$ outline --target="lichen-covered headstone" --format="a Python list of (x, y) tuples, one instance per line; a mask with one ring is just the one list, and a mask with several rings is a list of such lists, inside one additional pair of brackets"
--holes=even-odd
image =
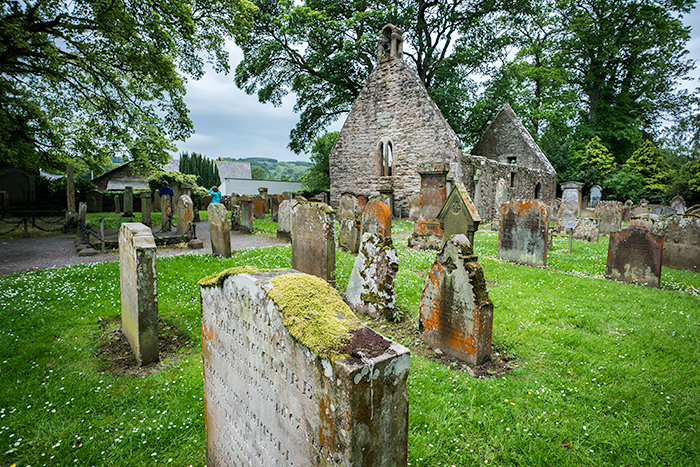
[(504, 178), (500, 178), (497, 183), (495, 192), (494, 203), (494, 215), (492, 216), (491, 229), (493, 231), (498, 231), (500, 228), (500, 208), (502, 204), (508, 202), (508, 184)]
[(631, 207), (630, 212), (630, 218), (639, 216), (643, 215), (652, 214), (652, 209), (646, 204), (644, 205), (635, 205)]
[(345, 194), (341, 196), (337, 212), (339, 218), (352, 218), (357, 219), (360, 211), (359, 208), (359, 203), (357, 199), (354, 195), (350, 194)]
[(367, 203), (362, 211), (361, 220), (361, 237), (366, 233), (371, 233), (383, 238), (391, 236), (392, 220), (389, 208), (385, 203), (379, 200), (372, 200)]
[(632, 201), (628, 199), (624, 204), (623, 209), (622, 217), (622, 221), (627, 222), (631, 221), (630, 220), (631, 209), (633, 205)]
[(660, 286), (660, 281), (662, 254), (664, 247), (664, 238), (646, 230), (632, 227), (619, 232), (611, 233), (610, 237), (605, 276), (612, 280), (656, 287)]
[(546, 266), (549, 219), (549, 207), (544, 203), (537, 200), (515, 200), (501, 205), (501, 221), (498, 246), (498, 257), (507, 261), (534, 266)]
[(134, 197), (133, 190), (132, 186), (127, 186), (124, 190), (124, 217), (129, 217), (133, 216)]
[(177, 205), (177, 235), (181, 236), (187, 233), (189, 238), (193, 237), (190, 229), (190, 225), (193, 221), (193, 209), (194, 205), (191, 199), (188, 195), (184, 194), (179, 197)]
[(120, 228), (119, 239), (119, 251), (120, 273), (122, 330), (126, 337), (139, 364), (146, 364), (158, 361), (158, 309), (156, 255), (156, 245), (150, 228), (140, 223), (123, 223)]
[(438, 216), (443, 234), (443, 245), (452, 235), (461, 234), (466, 235), (471, 245), (474, 243), (474, 233), (478, 230), (481, 220), (476, 207), (472, 201), (464, 185), (456, 182)]
[(387, 339), (361, 324), (333, 288), (319, 278), (291, 270), (262, 272), (246, 267), (227, 271), (200, 281), (202, 313), (203, 364), (207, 465), (211, 467), (233, 466), (374, 467), (407, 466), (408, 416), (408, 397), (406, 383), (410, 368), (410, 356), (406, 348)]
[(376, 318), (383, 318), (392, 321), (396, 319), (396, 292), (394, 282), (399, 266), (398, 257), (390, 236), (383, 238), (373, 233), (365, 233), (362, 238), (361, 246), (350, 277), (346, 291), (346, 299), (348, 303), (356, 312), (369, 315)]
[(278, 215), (277, 238), (289, 240), (291, 239), (291, 211), (292, 205), (297, 202), (289, 199), (285, 199), (279, 204)]
[(687, 215), (677, 214), (669, 217), (666, 223), (664, 235), (663, 260), (663, 266), (678, 269), (683, 269), (696, 272), (700, 272), (700, 215)]
[(419, 328), (421, 339), (427, 344), (471, 365), (480, 365), (490, 358), (493, 314), (493, 305), (488, 295), (483, 270), (476, 257), (468, 240), (465, 235), (459, 234), (451, 237), (437, 256), (429, 272), (427, 281), (421, 294)]
[(659, 215), (648, 213), (643, 213), (638, 215), (632, 216), (630, 218), (629, 224), (629, 228), (638, 228), (648, 230), (653, 232), (655, 229), (655, 225), (659, 219)]
[(260, 198), (265, 202), (263, 210), (266, 215), (269, 210), (268, 189), (267, 187), (259, 187), (258, 189)]
[(171, 207), (172, 198), (167, 195), (160, 197), (161, 221), (161, 231), (168, 232), (172, 230), (172, 205)]
[(259, 195), (253, 197), (253, 217), (256, 219), (265, 219), (266, 211), (266, 200)]
[(335, 243), (334, 220), (335, 213), (331, 207), (323, 203), (311, 202), (298, 202), (291, 208), (291, 263), (293, 269), (322, 278), (331, 284), (335, 284)]
[(208, 213), (212, 251), (212, 255), (227, 258), (231, 256), (231, 246), (230, 229), (227, 217), (228, 212), (223, 204), (219, 203), (211, 203), (208, 207)]
[(685, 201), (683, 197), (679, 195), (676, 195), (670, 202), (670, 206), (676, 213), (680, 214), (684, 214), (686, 210), (686, 205)]
[(442, 243), (442, 230), (437, 216), (445, 202), (447, 196), (446, 177), (449, 170), (449, 164), (445, 162), (429, 162), (419, 164), (418, 172), (421, 177), (420, 202), (420, 218), (415, 222), (412, 235), (408, 242), (409, 247), (422, 250), (429, 249), (440, 250)]
[(559, 230), (563, 230), (568, 222), (575, 220), (581, 214), (581, 206), (582, 196), (581, 191), (584, 183), (569, 181), (561, 184), (562, 190), (562, 196), (557, 223), (557, 227)]
[(254, 230), (253, 219), (253, 197), (248, 195), (242, 195), (240, 198), (240, 231), (245, 233), (249, 233)]
[(602, 235), (606, 235), (612, 232), (617, 232), (621, 230), (623, 204), (618, 201), (600, 201), (596, 206), (595, 217), (600, 219), (599, 234)]
[(599, 238), (599, 233), (600, 219), (582, 217), (577, 219), (578, 222), (573, 232), (573, 238), (590, 242), (598, 242)]

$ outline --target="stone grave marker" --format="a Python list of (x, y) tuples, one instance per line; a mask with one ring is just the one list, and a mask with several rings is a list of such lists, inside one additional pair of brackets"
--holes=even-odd
[(449, 195), (438, 216), (443, 234), (443, 245), (452, 235), (463, 234), (467, 237), (473, 247), (474, 236), (474, 232), (478, 230), (481, 219), (464, 185), (460, 183), (455, 183)]
[(161, 218), (161, 232), (170, 232), (172, 229), (172, 219), (171, 221), (172, 214), (171, 197), (166, 195), (160, 197)]
[(79, 204), (78, 211), (78, 220), (84, 224), (86, 223), (87, 205), (88, 204), (84, 202), (80, 202)]
[(288, 191), (284, 191), (282, 194), (283, 201), (284, 200), (289, 200), (293, 199), (293, 197), (292, 193)]
[(394, 189), (392, 185), (388, 184), (383, 184), (385, 185), (380, 185), (379, 189), (380, 197), (382, 197), (384, 202), (389, 208), (390, 213), (393, 218), (395, 212), (394, 199)]
[(633, 203), (631, 200), (627, 200), (624, 204), (623, 209), (622, 220), (629, 223), (630, 219), (631, 209), (633, 205)]
[(231, 244), (230, 229), (227, 217), (228, 212), (223, 204), (219, 203), (210, 203), (208, 207), (208, 213), (212, 251), (212, 255), (227, 258), (231, 256)]
[(691, 206), (692, 207), (686, 209), (686, 214), (700, 214), (700, 204), (698, 204)]
[(211, 467), (226, 466), (272, 466), (341, 467), (366, 466), (391, 467), (407, 465), (408, 420), (408, 397), (406, 383), (410, 368), (409, 350), (383, 337), (360, 323), (335, 290), (319, 278), (291, 270), (260, 272), (247, 267), (228, 270), (200, 281), (202, 312), (203, 364), (207, 465)]
[(293, 269), (322, 278), (331, 284), (335, 285), (335, 264), (336, 256), (335, 251), (334, 210), (326, 204), (314, 202), (298, 202), (291, 207), (291, 264)]
[(590, 190), (589, 204), (588, 207), (591, 208), (595, 208), (602, 198), (602, 190), (600, 186), (598, 185), (594, 185)]
[(643, 198), (639, 201), (639, 205), (642, 206), (648, 206), (649, 204), (648, 200), (647, 200), (644, 198)]
[(89, 213), (103, 212), (103, 197), (102, 193), (96, 190), (91, 190), (86, 194), (87, 208)]
[(273, 195), (268, 195), (268, 201), (270, 209), (271, 217), (272, 222), (278, 222), (279, 199), (279, 195), (275, 194), (271, 194)]
[(67, 164), (66, 171), (66, 187), (67, 205), (68, 211), (66, 217), (66, 222), (73, 222), (77, 221), (78, 214), (76, 206), (75, 188), (74, 179), (74, 168), (72, 164)]
[(212, 195), (207, 194), (202, 196), (201, 195), (200, 202), (201, 210), (208, 210), (208, 207), (212, 200)]
[(150, 227), (152, 223), (151, 215), (152, 209), (152, 199), (150, 191), (144, 191), (140, 193), (142, 216), (142, 223)]
[(677, 195), (671, 200), (670, 205), (670, 207), (678, 214), (684, 214), (686, 210), (686, 204), (684, 198), (679, 195)]
[(498, 231), (500, 228), (500, 208), (502, 204), (508, 202), (508, 184), (504, 178), (500, 178), (497, 183), (495, 192), (494, 203), (494, 215), (492, 216), (491, 229), (493, 231)]
[(121, 202), (121, 198), (119, 194), (115, 194), (114, 196), (114, 200), (115, 212), (117, 214), (122, 212)]
[(192, 233), (190, 229), (190, 225), (193, 221), (194, 216), (193, 211), (194, 204), (190, 197), (184, 194), (179, 197), (177, 204), (177, 235), (180, 236), (188, 234), (188, 239), (192, 239)]
[(396, 292), (394, 283), (395, 277), (399, 267), (398, 256), (390, 237), (381, 237), (372, 233), (365, 233), (362, 237), (361, 246), (350, 277), (346, 291), (346, 301), (356, 312), (369, 315), (376, 318), (383, 318), (390, 321), (396, 321)]
[(240, 231), (245, 233), (249, 233), (254, 230), (253, 219), (253, 197), (249, 195), (242, 195), (240, 198)]
[(231, 202), (231, 196), (229, 195), (223, 195), (220, 202), (225, 206), (227, 210), (230, 210)]
[(260, 195), (256, 195), (258, 196), (253, 197), (253, 217), (256, 219), (265, 219), (266, 209), (266, 202)]
[(437, 217), (445, 202), (447, 196), (446, 185), (446, 177), (449, 170), (449, 164), (445, 162), (429, 162), (419, 164), (418, 172), (421, 178), (420, 199), (420, 218), (415, 222), (412, 234), (408, 241), (408, 247), (422, 250), (429, 249), (439, 250), (442, 243), (442, 230)]
[(647, 230), (631, 227), (619, 232), (611, 233), (608, 252), (606, 270), (606, 277), (612, 280), (656, 287), (660, 287), (660, 279), (662, 255), (664, 247), (664, 238)]
[(546, 204), (538, 200), (515, 200), (501, 205), (501, 225), (499, 233), (498, 250), (498, 257), (507, 261), (534, 266), (546, 267), (549, 219), (549, 209)]
[(258, 189), (260, 198), (263, 200), (264, 204), (263, 211), (265, 215), (267, 214), (269, 210), (268, 193), (268, 188), (266, 187), (259, 187)]
[(657, 206), (652, 209), (652, 214), (655, 214), (661, 216), (669, 216), (677, 213), (675, 209), (674, 209), (669, 206)]
[(420, 193), (415, 193), (410, 196), (409, 202), (409, 221), (417, 221), (420, 216)]
[(338, 211), (338, 218), (353, 218), (357, 219), (359, 215), (360, 211), (359, 207), (359, 203), (357, 199), (354, 195), (346, 193), (342, 195), (339, 202)]
[(278, 216), (277, 237), (282, 239), (291, 240), (291, 210), (293, 205), (296, 201), (285, 199), (279, 204)]
[(632, 217), (636, 217), (641, 215), (652, 214), (652, 209), (646, 204), (644, 205), (636, 205), (631, 207), (630, 212), (630, 220)]
[(616, 232), (621, 230), (622, 215), (623, 209), (623, 204), (618, 201), (609, 201), (600, 201), (596, 206), (595, 217), (600, 219), (599, 234), (602, 235), (606, 235), (612, 232)]
[(156, 254), (156, 245), (150, 228), (140, 223), (123, 223), (120, 228), (119, 245), (122, 330), (129, 343), (138, 363), (143, 365), (154, 362), (159, 361), (158, 346), (158, 308)]
[(493, 305), (488, 295), (483, 270), (474, 254), (470, 243), (464, 234), (459, 234), (450, 237), (432, 265), (425, 285), (421, 294), (420, 306), (419, 329), (421, 338), (427, 345), (441, 350), (446, 354), (466, 362), (470, 365), (479, 365), (490, 359), (493, 313)]
[(561, 184), (562, 190), (562, 197), (557, 224), (557, 229), (562, 230), (567, 222), (571, 220), (575, 220), (581, 214), (581, 199), (582, 201), (581, 191), (584, 183), (569, 181)]
[(677, 214), (669, 217), (667, 221), (664, 236), (663, 257), (663, 266), (678, 269), (683, 269), (696, 272), (700, 272), (700, 215), (689, 215)]
[(634, 216), (630, 217), (629, 228), (638, 228), (648, 230), (653, 232), (655, 230), (655, 226), (659, 219), (659, 215), (648, 213), (650, 214), (641, 214)]
[(378, 200), (372, 200), (367, 203), (362, 211), (361, 220), (361, 237), (366, 233), (371, 233), (377, 235), (382, 238), (391, 237), (392, 220), (389, 208), (385, 203), (377, 199)]
[(350, 194), (344, 194), (340, 199), (338, 210), (339, 223), (338, 236), (338, 243), (341, 248), (354, 254), (358, 254), (360, 243), (360, 222), (357, 215), (359, 209), (359, 205), (356, 197)]
[(596, 218), (590, 218), (582, 217), (577, 219), (578, 222), (573, 232), (573, 238), (590, 242), (598, 242), (599, 238), (600, 219)]
[(133, 215), (134, 196), (133, 191), (133, 187), (127, 186), (124, 190), (124, 212), (123, 217), (132, 217)]
[(240, 231), (240, 205), (234, 205), (231, 209), (231, 231)]

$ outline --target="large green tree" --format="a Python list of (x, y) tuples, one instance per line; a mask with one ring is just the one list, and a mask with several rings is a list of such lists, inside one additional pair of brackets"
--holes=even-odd
[(300, 177), (300, 181), (303, 185), (305, 190), (317, 193), (330, 190), (329, 156), (340, 132), (335, 131), (323, 135), (317, 138), (311, 148), (310, 153), (310, 158), (313, 165), (305, 174)]
[(193, 131), (184, 101), (186, 75), (197, 79), (202, 76), (204, 62), (211, 61), (219, 72), (228, 69), (228, 57), (223, 45), (227, 36), (242, 41), (249, 27), (254, 7), (248, 0), (114, 0), (106, 1), (80, 0), (5, 0), (0, 8), (0, 164), (36, 169), (40, 167), (60, 169), (69, 161), (95, 169), (114, 155), (123, 155), (140, 165), (167, 160), (172, 140), (186, 138)]

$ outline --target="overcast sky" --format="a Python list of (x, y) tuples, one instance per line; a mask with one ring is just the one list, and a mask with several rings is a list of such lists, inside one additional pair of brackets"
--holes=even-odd
[[(218, 74), (210, 71), (199, 81), (192, 80), (188, 83), (186, 101), (196, 131), (188, 140), (177, 145), (179, 151), (198, 152), (210, 158), (227, 157), (237, 158), (250, 157), (269, 157), (280, 161), (309, 160), (308, 156), (295, 154), (288, 149), (289, 133), (299, 119), (293, 110), (295, 99), (289, 94), (281, 107), (259, 103), (256, 95), (248, 95), (237, 88), (233, 81), (233, 70), (242, 58), (242, 52), (229, 42), (232, 73), (228, 75)], [(700, 13), (696, 8), (684, 19), (685, 23), (693, 26), (692, 37), (687, 45), (691, 58), (698, 60), (696, 67), (700, 66)], [(691, 90), (700, 85), (700, 70), (696, 69), (691, 75), (697, 79), (693, 82), (683, 84)], [(329, 130), (340, 130), (346, 116), (342, 116)]]

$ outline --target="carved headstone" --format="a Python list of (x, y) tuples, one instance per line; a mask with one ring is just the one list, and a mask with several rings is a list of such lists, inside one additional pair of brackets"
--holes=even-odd
[(501, 222), (498, 245), (498, 258), (508, 261), (534, 266), (546, 266), (549, 219), (549, 207), (544, 203), (537, 200), (514, 200), (501, 206)]
[(502, 204), (508, 202), (508, 184), (504, 178), (500, 178), (497, 183), (496, 187), (494, 203), (494, 215), (492, 216), (491, 231), (498, 231), (500, 228), (500, 208)]
[(231, 202), (231, 196), (229, 195), (223, 195), (221, 198), (221, 204), (222, 204), (227, 208), (225, 209), (230, 210)]
[(611, 233), (607, 258), (606, 277), (612, 280), (656, 287), (660, 287), (660, 281), (662, 254), (664, 247), (664, 238), (646, 230), (632, 227), (615, 233)]
[(89, 213), (103, 212), (103, 197), (102, 193), (96, 190), (91, 190), (86, 194), (87, 208)]
[(265, 219), (266, 211), (266, 201), (260, 195), (256, 195), (258, 196), (253, 197), (253, 217), (256, 219)]
[(659, 215), (648, 213), (646, 214), (642, 214), (631, 216), (629, 224), (629, 228), (638, 228), (643, 229), (654, 232), (656, 223), (659, 219)]
[(397, 253), (393, 246), (391, 236), (383, 238), (373, 233), (365, 233), (362, 237), (361, 246), (350, 277), (346, 291), (346, 299), (348, 303), (356, 312), (392, 321), (396, 319), (396, 292), (394, 282), (399, 266)]
[(631, 200), (627, 200), (624, 204), (623, 209), (622, 220), (629, 223), (630, 219), (631, 209), (633, 205), (633, 203)]
[(421, 295), (420, 306), (419, 329), (422, 340), (427, 344), (471, 365), (480, 365), (490, 358), (493, 314), (493, 305), (488, 295), (483, 270), (476, 257), (466, 236), (459, 234), (448, 239), (432, 266)]
[(700, 272), (700, 215), (687, 215), (677, 214), (669, 217), (666, 223), (663, 252), (663, 266), (678, 269), (683, 269), (696, 272)]
[(686, 204), (684, 198), (679, 195), (677, 195), (672, 199), (670, 203), (670, 207), (677, 213), (680, 214), (684, 214), (686, 210)]
[(322, 278), (331, 284), (335, 284), (335, 264), (334, 211), (329, 205), (313, 202), (299, 202), (291, 208), (291, 235), (292, 239), (291, 254), (291, 264), (293, 269)]
[(354, 195), (350, 194), (344, 194), (340, 199), (338, 209), (338, 217), (342, 219), (343, 218), (352, 218), (357, 219), (360, 211), (359, 208), (359, 204), (357, 199)]
[(150, 227), (152, 223), (151, 217), (152, 207), (152, 199), (150, 191), (144, 191), (140, 193), (142, 216), (142, 223)]
[(661, 206), (655, 206), (652, 210), (652, 214), (655, 214), (661, 216), (669, 216), (677, 213), (675, 209), (674, 209), (669, 206), (663, 206), (659, 205)]
[(120, 228), (119, 245), (122, 331), (127, 338), (138, 363), (145, 364), (158, 361), (158, 310), (157, 287), (156, 248), (151, 229), (140, 223), (123, 223)]
[(379, 200), (372, 200), (367, 203), (362, 211), (361, 220), (361, 237), (366, 233), (371, 233), (377, 235), (382, 238), (391, 237), (392, 221), (391, 214), (388, 206), (383, 202)]
[(588, 208), (595, 208), (602, 198), (602, 191), (600, 186), (598, 185), (594, 185), (590, 190), (590, 195)]
[(228, 212), (223, 204), (219, 203), (211, 203), (208, 207), (208, 212), (212, 251), (212, 255), (227, 258), (231, 256), (231, 246), (230, 229), (227, 217)]
[(170, 232), (172, 229), (172, 214), (171, 197), (166, 195), (160, 197), (161, 218), (161, 231), (166, 232)]
[(253, 221), (253, 197), (248, 195), (242, 195), (240, 198), (240, 231), (245, 233), (249, 233), (254, 230)]
[(179, 197), (177, 205), (177, 235), (181, 236), (187, 233), (189, 238), (193, 237), (190, 229), (190, 225), (193, 221), (194, 216), (193, 211), (193, 202), (189, 196), (184, 194)]
[(408, 247), (419, 249), (440, 249), (442, 244), (442, 231), (437, 217), (447, 197), (446, 186), (446, 177), (449, 170), (449, 164), (445, 162), (430, 162), (419, 164), (418, 172), (421, 177), (420, 202), (420, 218), (416, 221), (411, 237), (408, 241)]
[(621, 230), (623, 204), (618, 201), (601, 201), (596, 206), (595, 217), (600, 219), (599, 235), (606, 235), (612, 232), (617, 232)]
[(573, 238), (590, 242), (598, 242), (599, 238), (600, 219), (582, 217), (577, 219), (578, 222), (573, 232)]
[(124, 190), (124, 212), (123, 217), (133, 217), (133, 208), (134, 202), (133, 187), (127, 186)]
[(570, 181), (568, 182), (562, 183), (562, 197), (557, 224), (557, 228), (560, 230), (564, 229), (567, 222), (574, 220), (581, 214), (581, 204), (582, 198), (581, 191), (584, 183)]
[(295, 201), (286, 199), (281, 202), (279, 206), (278, 215), (277, 238), (291, 240), (291, 210), (292, 206)]
[(289, 270), (260, 273), (228, 271), (200, 281), (202, 312), (205, 419), (208, 466), (302, 466), (306, 467), (405, 466), (407, 461), (408, 423), (408, 397), (406, 383), (410, 367), (410, 356), (406, 348), (387, 339), (361, 324), (335, 290), (319, 278)]
[(473, 247), (474, 233), (478, 230), (481, 220), (476, 207), (472, 202), (466, 189), (462, 183), (455, 183), (443, 207), (438, 215), (440, 222), (440, 226), (443, 231), (443, 245), (452, 235), (463, 234), (467, 237)]

